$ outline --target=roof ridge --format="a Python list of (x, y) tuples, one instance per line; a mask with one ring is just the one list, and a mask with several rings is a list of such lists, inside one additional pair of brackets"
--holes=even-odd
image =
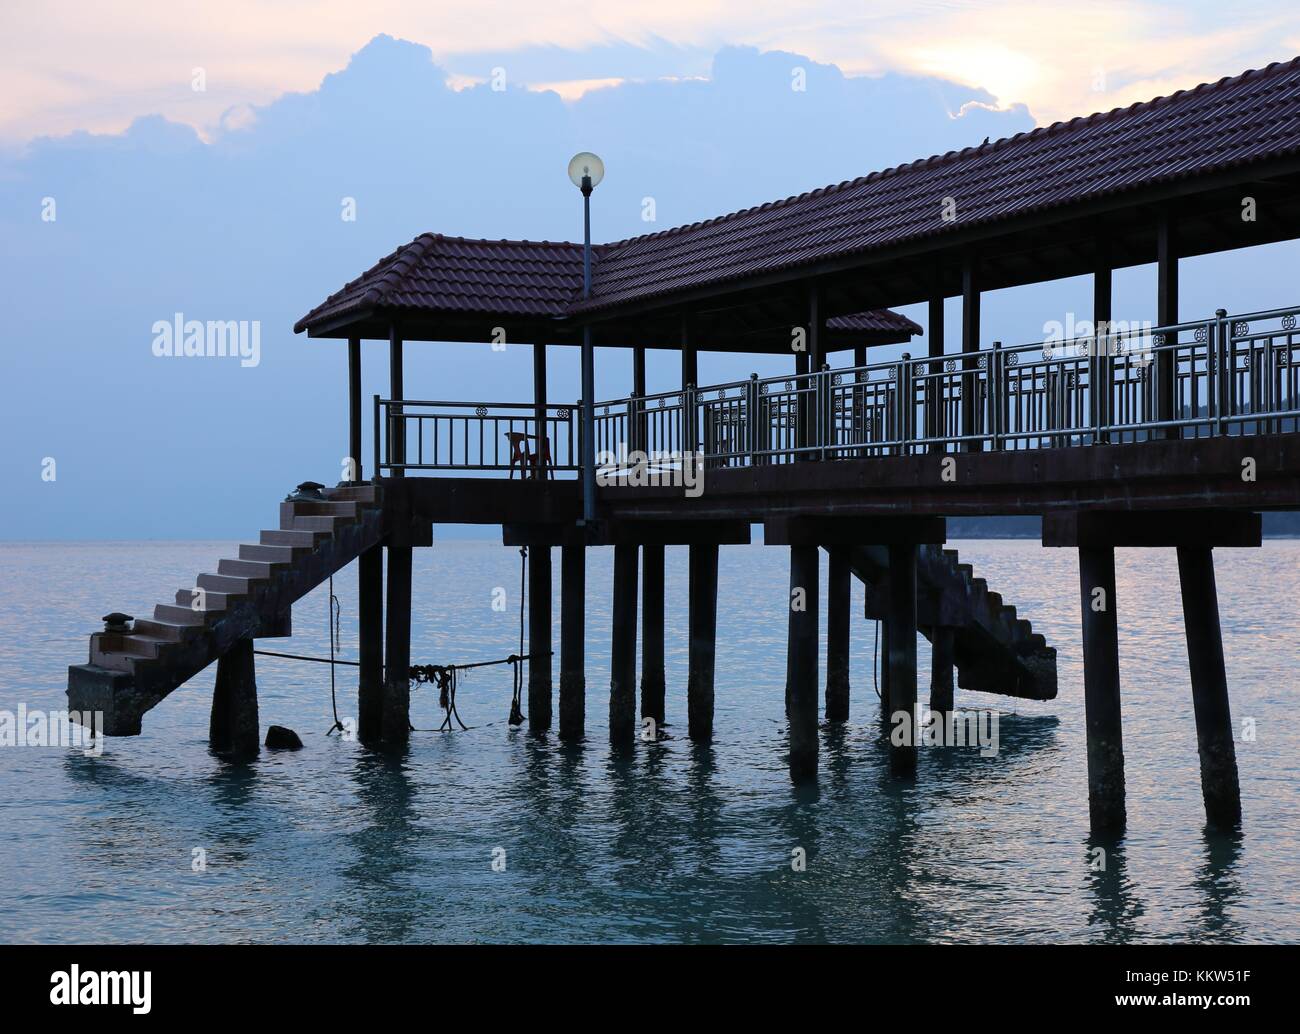
[(1203, 82), (1192, 88), (1117, 107), (1045, 126), (1040, 126), (989, 142), (918, 159), (824, 186), (702, 220), (606, 243), (603, 247), (611, 251), (634, 244), (681, 234), (690, 231), (724, 223), (756, 212), (785, 207), (804, 200), (846, 190), (920, 168), (932, 168), (972, 156), (1008, 147), (1014, 144), (1101, 122), (1199, 93), (1210, 88), (1221, 88), (1232, 82), (1243, 81), (1250, 77), (1272, 73), (1279, 68), (1300, 68), (1300, 54), (1288, 60), (1272, 62), (1260, 69), (1251, 69), (1211, 82)]

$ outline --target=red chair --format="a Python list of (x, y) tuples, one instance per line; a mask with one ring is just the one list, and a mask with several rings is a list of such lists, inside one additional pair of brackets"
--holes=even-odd
[(511, 480), (517, 463), (520, 469), (521, 479), (527, 478), (533, 461), (528, 442), (531, 436), (521, 432), (504, 432), (509, 443), (510, 453), (509, 477)]

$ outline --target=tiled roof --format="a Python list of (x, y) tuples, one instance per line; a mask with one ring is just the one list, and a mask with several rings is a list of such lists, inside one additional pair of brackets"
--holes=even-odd
[[(609, 245), (594, 273), (592, 299), (574, 309), (599, 309), (796, 267), (1154, 185), (1300, 152), (1300, 57), (1161, 98), (1038, 129), (991, 143), (918, 161), (719, 218)], [(955, 219), (942, 219), (944, 198), (955, 201)]]
[[(298, 321), (297, 332), (334, 316), (373, 307), (543, 317), (597, 310), (790, 269), (1182, 179), (1300, 153), (1300, 57), (1186, 91), (934, 157), (703, 222), (593, 248), (593, 297), (581, 299), (582, 247), (572, 243), (470, 240), (426, 233), (392, 254)], [(880, 318), (912, 323), (884, 309)], [(944, 219), (945, 199), (951, 199), (953, 219)]]
[[(295, 326), (296, 333), (322, 321), (373, 307), (447, 313), (475, 313), (546, 318), (562, 317), (582, 292), (582, 245), (573, 243), (467, 239), (426, 233), (390, 254), (301, 319)], [(879, 310), (828, 320), (830, 329), (910, 335), (922, 332), (918, 324), (890, 310)], [(593, 247), (594, 263), (604, 254), (605, 246)]]

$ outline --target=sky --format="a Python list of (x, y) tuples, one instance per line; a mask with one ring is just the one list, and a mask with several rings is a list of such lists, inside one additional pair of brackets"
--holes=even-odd
[[(275, 519), (277, 501), (300, 480), (337, 481), (346, 444), (345, 349), (291, 334), (294, 320), (384, 255), (426, 230), (491, 238), (578, 239), (582, 209), (564, 169), (575, 150), (598, 150), (609, 169), (592, 206), (596, 240), (611, 240), (702, 219), (910, 161), (1295, 56), (1300, 50), (1297, 17), (1281, 5), (1238, 5), (1229, 16), (1193, 5), (1097, 4), (1053, 10), (1041, 4), (822, 4), (622, 3), (603, 9), (567, 3), (446, 5), (277, 1), (257, 4), (6, 4), (0, 14), (0, 274), (7, 318), (0, 354), (0, 475), (9, 505), (0, 508), (0, 539), (246, 538)], [(1289, 245), (1184, 262), (1183, 317), (1294, 304), (1295, 247)], [(505, 401), (530, 398), (529, 347), (411, 346), (405, 383), (418, 397)], [(986, 295), (985, 333), (1008, 343), (1041, 339), (1043, 322), (1089, 311), (1090, 285), (1080, 279)], [(182, 313), (185, 319), (250, 321), (260, 328), (260, 362), (156, 357), (154, 327)], [(1117, 275), (1116, 317), (1153, 318), (1154, 270), (1140, 267)], [(702, 382), (784, 371), (787, 360), (701, 354)], [(597, 353), (598, 395), (618, 398), (630, 389), (630, 359), (623, 349)], [(578, 354), (567, 349), (551, 360), (551, 400), (577, 397)], [(386, 348), (364, 347), (364, 394), (385, 390)], [(670, 356), (652, 356), (649, 389), (670, 387), (677, 372)]]

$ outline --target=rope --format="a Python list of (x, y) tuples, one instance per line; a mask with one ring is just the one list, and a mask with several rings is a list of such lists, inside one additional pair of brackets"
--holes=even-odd
[(878, 698), (881, 696), (878, 681), (878, 650), (880, 634), (880, 620), (875, 621), (875, 633), (873, 643), (873, 687)]
[(327, 632), (330, 642), (330, 671), (331, 699), (334, 722), (326, 734), (328, 736), (337, 731), (344, 733), (344, 727), (339, 717), (337, 706), (335, 669), (336, 669), (336, 653), (341, 644), (341, 604), (334, 592), (332, 574), (329, 578), (329, 594), (327, 604)]
[(524, 717), (521, 708), (521, 698), (523, 682), (522, 662), (518, 659), (524, 655), (524, 606), (527, 559), (527, 546), (520, 546), (521, 564), (519, 630), (519, 652), (511, 660), (513, 672), (513, 697), (508, 722), (514, 728), (523, 723)]

